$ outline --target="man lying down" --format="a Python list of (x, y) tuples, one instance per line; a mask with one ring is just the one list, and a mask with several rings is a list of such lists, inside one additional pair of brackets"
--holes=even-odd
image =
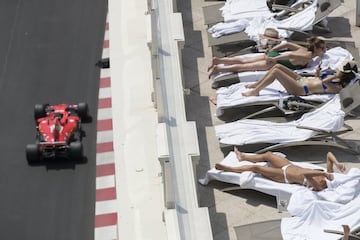
[[(293, 164), (286, 158), (270, 152), (259, 154), (248, 154), (240, 152), (235, 146), (234, 151), (238, 160), (241, 161), (249, 161), (254, 163), (263, 162), (269, 163), (269, 165), (256, 165), (256, 164), (237, 166), (229, 166), (219, 163), (214, 166), (218, 170), (240, 173), (247, 171), (257, 173), (273, 181), (282, 183), (299, 184), (307, 187), (315, 191), (320, 191), (329, 188), (336, 188), (343, 183), (347, 181), (348, 176), (344, 173), (346, 169), (344, 164), (338, 162), (338, 161), (332, 152), (327, 152), (326, 161), (327, 171), (316, 170), (302, 167)], [(338, 170), (342, 173), (334, 173), (334, 164)]]

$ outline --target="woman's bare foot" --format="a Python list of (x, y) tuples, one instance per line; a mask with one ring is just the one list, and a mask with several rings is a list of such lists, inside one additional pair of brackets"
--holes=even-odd
[(244, 154), (238, 150), (238, 149), (235, 145), (234, 147), (234, 151), (238, 160), (240, 161), (245, 160), (244, 158)]
[(220, 163), (216, 163), (215, 165), (215, 169), (219, 170), (228, 171), (229, 167), (224, 165)]
[(217, 98), (215, 97), (209, 97), (209, 101), (216, 106), (217, 104)]
[(251, 84), (246, 84), (245, 87), (248, 88), (253, 88), (257, 87), (257, 83), (249, 83)]
[(209, 65), (207, 71), (208, 71), (216, 65), (218, 64), (218, 58), (216, 57), (215, 56), (212, 60), (211, 64)]
[(218, 70), (217, 65), (214, 65), (208, 72), (208, 78), (211, 79), (211, 78), (214, 74), (218, 72)]
[(246, 97), (251, 96), (259, 96), (259, 92), (255, 90), (249, 90), (251, 91), (243, 92), (242, 95)]

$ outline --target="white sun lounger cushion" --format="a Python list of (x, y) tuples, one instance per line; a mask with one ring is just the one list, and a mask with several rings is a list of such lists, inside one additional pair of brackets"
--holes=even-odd
[[(276, 80), (265, 88), (261, 90), (259, 96), (251, 96), (247, 97), (242, 95), (243, 91), (244, 92), (250, 91), (251, 89), (246, 88), (247, 82), (242, 82), (226, 87), (219, 88), (217, 91), (217, 103), (216, 107), (218, 116), (222, 115), (222, 110), (225, 109), (235, 107), (241, 107), (241, 105), (255, 104), (253, 105), (259, 104), (263, 102), (271, 102), (277, 103), (290, 97), (294, 95), (292, 95), (287, 93), (283, 86)], [(333, 98), (335, 94), (312, 94), (308, 96), (302, 96), (303, 99), (308, 100), (320, 102), (326, 102)]]
[[(242, 189), (251, 189), (271, 195), (277, 197), (277, 202), (279, 209), (285, 210), (288, 203), (291, 195), (296, 191), (306, 187), (296, 184), (290, 184), (275, 182), (269, 179), (265, 178), (258, 174), (251, 172), (247, 171), (242, 173), (238, 173), (221, 171), (213, 168), (206, 173), (205, 177), (199, 180), (200, 184), (207, 185), (211, 181), (215, 180), (228, 183), (234, 184), (238, 186)], [(235, 167), (245, 165), (255, 164), (260, 165), (266, 165), (266, 163), (254, 163), (247, 161), (238, 161), (235, 153), (232, 150), (221, 162), (222, 164)], [(317, 165), (304, 162), (291, 162), (295, 165), (308, 168), (326, 170), (322, 167)], [(281, 153), (276, 153), (282, 156), (285, 156)]]
[(318, 133), (313, 130), (298, 128), (299, 127), (309, 127), (326, 131), (337, 131), (343, 126), (345, 113), (341, 110), (339, 95), (337, 93), (333, 98), (323, 105), (313, 111), (303, 114), (302, 117), (294, 121), (282, 123), (252, 119), (239, 120), (234, 122), (224, 124), (215, 126), (216, 135), (222, 144), (235, 145), (240, 145), (258, 143), (287, 143), (297, 141), (304, 141), (314, 136)]

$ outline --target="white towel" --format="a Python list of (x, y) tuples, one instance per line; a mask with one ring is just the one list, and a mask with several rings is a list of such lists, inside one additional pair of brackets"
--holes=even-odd
[(346, 224), (350, 226), (350, 228), (355, 228), (360, 226), (360, 210), (359, 206), (360, 202), (360, 183), (360, 170), (356, 168), (351, 168), (347, 174), (338, 174), (337, 178), (342, 175), (342, 181), (340, 185), (333, 189), (329, 189), (319, 192), (310, 192), (306, 190), (300, 190), (292, 194), (288, 207), (288, 211), (293, 216), (290, 218), (283, 218), (281, 224), (281, 231), (284, 240), (296, 240), (305, 239), (309, 240), (326, 239), (339, 239), (339, 236), (335, 234), (325, 233), (323, 229), (342, 230), (341, 225)]
[(262, 0), (254, 0), (250, 1), (246, 0), (227, 0), (222, 8), (220, 8), (220, 11), (222, 11), (222, 15), (224, 18), (224, 22), (230, 22), (235, 21), (239, 19), (246, 18), (252, 18), (258, 16), (265, 16), (263, 15), (270, 16), (274, 14), (269, 11), (269, 10), (266, 4), (266, 1)]
[[(278, 20), (273, 17), (257, 17), (252, 19), (245, 31), (248, 35), (251, 40), (256, 40), (259, 34), (259, 33), (263, 33), (266, 28), (270, 27), (279, 28), (278, 27), (295, 29), (299, 31), (305, 31), (312, 30), (314, 19), (315, 21), (315, 14), (317, 10), (317, 0), (314, 0), (312, 4), (303, 10), (289, 17), (282, 20)], [(287, 38), (294, 32), (281, 29), (278, 29), (280, 37)]]
[(360, 197), (358, 196), (346, 205), (330, 202), (320, 200), (310, 201), (305, 210), (302, 216), (294, 216), (290, 218), (283, 218), (281, 222), (281, 232), (284, 240), (317, 240), (322, 239), (331, 240), (335, 240), (339, 239), (339, 235), (336, 234), (326, 233), (322, 230), (327, 229), (342, 231), (341, 225), (346, 224), (352, 229), (356, 228), (360, 226)]
[(338, 93), (334, 97), (322, 106), (315, 110), (304, 114), (297, 120), (284, 123), (278, 123), (267, 121), (252, 119), (238, 120), (238, 121), (215, 126), (216, 135), (222, 144), (235, 145), (240, 145), (256, 143), (286, 143), (298, 141), (303, 141), (315, 136), (318, 132), (311, 130), (298, 128), (298, 126), (311, 127), (311, 128), (320, 129), (327, 131), (337, 131), (343, 126), (345, 113), (341, 110), (340, 99)]
[(346, 60), (352, 60), (353, 56), (348, 50), (341, 47), (335, 47), (326, 51), (326, 52), (322, 58), (316, 57), (315, 57), (311, 63), (309, 63), (307, 67), (303, 69), (297, 70), (294, 72), (301, 73), (310, 73), (314, 74), (321, 60), (321, 69), (324, 70), (328, 69), (335, 70), (336, 70), (338, 66)]
[[(255, 41), (258, 39), (258, 35), (263, 33), (267, 27), (272, 27), (279, 28), (277, 27), (292, 28), (301, 31), (311, 30), (317, 8), (317, 0), (316, 0), (309, 6), (305, 9), (283, 20), (278, 20), (273, 17), (274, 15), (266, 7), (266, 1), (262, 0), (249, 1), (235, 0), (231, 1), (227, 1), (225, 5), (221, 10), (224, 17), (224, 22), (215, 27), (219, 32), (210, 31), (214, 36), (219, 37), (223, 35), (233, 33), (237, 30), (240, 31), (244, 31), (248, 34), (249, 38)], [(279, 36), (286, 38), (292, 34), (292, 32), (284, 30), (279, 30)], [(248, 22), (244, 25), (242, 25), (246, 22), (236, 21), (246, 19)]]
[[(229, 87), (225, 87), (219, 88), (216, 92), (217, 99), (216, 112), (216, 116), (221, 116), (224, 110), (230, 108), (237, 107), (241, 107), (241, 105), (256, 104), (263, 102), (274, 101), (283, 101), (292, 96), (294, 96), (287, 93), (285, 88), (276, 80), (275, 81), (260, 91), (260, 96), (251, 96), (247, 97), (242, 95), (243, 92), (246, 92), (252, 90), (245, 87), (249, 82), (242, 82), (235, 84), (230, 85)], [(302, 96), (302, 98), (306, 100), (310, 100), (320, 102), (326, 102), (333, 98), (335, 94), (312, 94), (308, 96)]]
[(216, 24), (208, 29), (208, 32), (212, 34), (212, 37), (217, 38), (226, 35), (243, 31), (248, 25), (249, 23), (249, 19), (243, 18), (245, 19), (238, 19), (238, 20), (226, 23), (222, 22)]

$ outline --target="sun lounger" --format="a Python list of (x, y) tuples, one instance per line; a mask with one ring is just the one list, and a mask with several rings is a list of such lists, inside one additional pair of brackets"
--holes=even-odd
[[(235, 83), (241, 82), (256, 81), (266, 73), (266, 71), (255, 71), (253, 72), (242, 72), (238, 73), (226, 72), (217, 74), (212, 77), (212, 88), (216, 89), (221, 87), (225, 87)], [(335, 70), (342, 62), (346, 60), (350, 60), (354, 58), (354, 56), (358, 56), (358, 54), (354, 54), (345, 48), (339, 46), (328, 49), (323, 58), (321, 68), (324, 69), (330, 69)], [(314, 74), (319, 63), (319, 58), (314, 58), (313, 62), (309, 64), (306, 68), (299, 70), (294, 71), (300, 74), (305, 74), (312, 75)], [(261, 53), (248, 53), (238, 56), (245, 57), (252, 57), (263, 54)]]
[[(263, 32), (266, 26), (279, 27), (284, 28), (280, 33), (283, 37), (288, 38), (293, 33), (285, 29), (289, 29), (299, 31), (306, 31), (311, 30), (314, 25), (320, 22), (330, 13), (339, 6), (341, 5), (341, 0), (315, 0), (309, 7), (287, 18), (279, 20), (273, 17), (264, 18), (264, 13), (262, 17), (251, 17), (252, 22), (248, 24), (249, 18), (245, 16), (246, 21), (238, 20), (237, 24), (234, 23), (230, 17), (223, 17), (220, 10), (221, 6), (219, 3), (214, 6), (203, 7), (203, 11), (205, 24), (209, 25), (210, 32), (215, 24), (220, 24), (215, 27), (221, 30), (216, 31), (215, 35), (210, 33), (208, 35), (208, 40), (209, 46), (213, 47), (213, 52), (220, 52), (217, 46), (222, 45), (222, 51), (228, 48), (236, 48), (241, 49), (256, 45), (256, 42), (258, 34)], [(215, 37), (216, 34), (221, 35), (221, 31), (230, 33), (219, 37)], [(269, 16), (271, 16), (272, 12), (269, 12)], [(225, 25), (229, 23), (229, 27)], [(248, 29), (247, 26), (251, 26)]]
[[(262, 147), (256, 152), (263, 152), (292, 146), (311, 145), (329, 146), (339, 148), (354, 153), (358, 154), (358, 150), (345, 143), (338, 135), (347, 131), (352, 131), (352, 128), (344, 123), (345, 112), (341, 110), (341, 103), (339, 94), (336, 94), (333, 98), (321, 106), (313, 110), (302, 115), (299, 119), (288, 122), (281, 123), (269, 121), (253, 119), (244, 119), (233, 122), (215, 126), (216, 135), (219, 139), (221, 147), (236, 146), (240, 147), (244, 145), (257, 147), (267, 145), (266, 147)], [(357, 88), (358, 82), (352, 87)]]
[[(285, 239), (332, 239), (337, 240), (337, 237), (321, 230), (324, 229), (330, 229), (339, 230), (342, 224), (349, 224), (353, 229), (360, 227), (360, 220), (359, 216), (360, 212), (359, 206), (360, 202), (360, 169), (356, 168), (352, 168), (345, 174), (341, 178), (337, 177), (340, 184), (337, 187), (329, 188), (319, 192), (314, 191), (302, 185), (281, 183), (275, 182), (255, 173), (247, 171), (242, 173), (229, 172), (217, 170), (214, 168), (207, 171), (205, 177), (198, 180), (200, 184), (207, 185), (214, 180), (232, 184), (233, 187), (224, 188), (223, 191), (229, 191), (245, 189), (250, 189), (268, 194), (276, 197), (277, 207), (280, 212), (287, 210), (292, 217), (284, 218), (281, 221), (281, 233)], [(254, 163), (246, 161), (238, 161), (234, 152), (230, 152), (220, 163), (230, 166), (237, 166), (253, 164), (258, 164), (263, 165), (267, 163)], [(304, 162), (292, 162), (292, 164), (307, 168), (326, 170), (319, 165)], [(279, 228), (279, 223), (275, 225)]]
[[(277, 81), (275, 81), (260, 92), (260, 96), (244, 97), (242, 93), (250, 90), (246, 88), (247, 83), (255, 81), (263, 76), (267, 72), (263, 71), (258, 71), (254, 72), (244, 72), (237, 74), (242, 82), (233, 84), (227, 87), (219, 88), (216, 93), (217, 102), (216, 109), (216, 116), (220, 119), (226, 121), (231, 121), (246, 118), (260, 117), (260, 114), (276, 113), (276, 115), (287, 116), (306, 112), (316, 107), (320, 104), (326, 102), (334, 96), (334, 94), (315, 94), (307, 96), (302, 96), (301, 99), (297, 98), (295, 100), (300, 100), (298, 108), (289, 107), (288, 99), (291, 98), (292, 107), (295, 104), (293, 96), (288, 94), (282, 85)], [(322, 61), (322, 69), (336, 69), (338, 65), (346, 59), (352, 59), (352, 55), (344, 49), (338, 47), (329, 50), (327, 54)], [(353, 100), (359, 96), (355, 93), (360, 90), (353, 87), (349, 87), (342, 90), (341, 92), (343, 100), (347, 94), (353, 102), (353, 107), (356, 107), (360, 99)], [(318, 59), (316, 59), (312, 65), (298, 73), (303, 74), (313, 74), (317, 65)], [(306, 102), (310, 104), (305, 106)], [(355, 78), (353, 82), (357, 81)]]
[[(296, 98), (292, 95), (288, 94), (282, 85), (277, 81), (275, 81), (260, 92), (260, 96), (254, 96), (246, 97), (242, 95), (242, 92), (250, 91), (245, 87), (248, 82), (241, 82), (230, 86), (226, 88), (221, 88), (217, 90), (217, 95), (216, 116), (220, 119), (226, 121), (236, 120), (240, 119), (260, 117), (260, 115), (267, 114), (271, 112), (276, 113), (281, 116), (292, 115), (296, 113), (303, 113), (308, 111), (329, 100), (334, 97), (334, 94), (313, 94), (308, 96), (304, 96)], [(294, 106), (296, 100), (297, 100), (299, 107), (298, 109)], [(289, 100), (292, 101), (292, 106), (289, 105)], [(303, 108), (299, 108), (302, 102)]]
[[(251, 172), (237, 173), (220, 171), (213, 168), (206, 173), (205, 177), (199, 180), (200, 184), (207, 185), (211, 181), (215, 180), (232, 184), (234, 184), (234, 187), (224, 188), (223, 191), (228, 191), (242, 189), (251, 189), (265, 193), (276, 197), (277, 205), (279, 211), (286, 211), (289, 200), (292, 194), (297, 190), (305, 188), (304, 186), (293, 184), (278, 183)], [(254, 164), (247, 161), (243, 161), (239, 162), (236, 157), (235, 153), (232, 150), (224, 159), (221, 163), (225, 165), (234, 166), (238, 166), (250, 164)], [(320, 169), (324, 170), (323, 168), (314, 164), (307, 163), (301, 162), (294, 162), (294, 164), (304, 167), (315, 169)], [(265, 164), (263, 163), (257, 163), (260, 164)]]

